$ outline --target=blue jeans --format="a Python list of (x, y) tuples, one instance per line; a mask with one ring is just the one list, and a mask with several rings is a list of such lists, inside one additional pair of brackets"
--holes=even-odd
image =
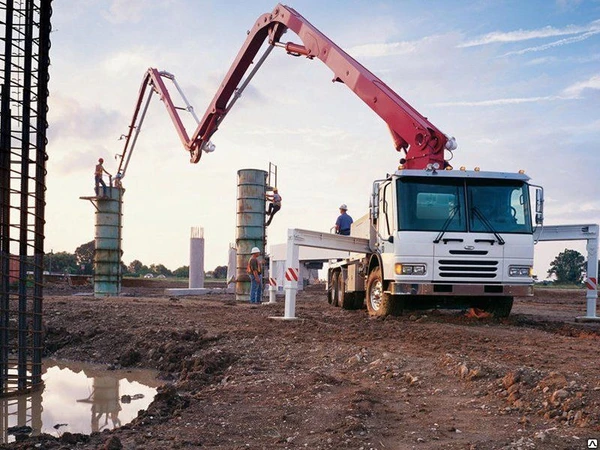
[(105, 182), (103, 181), (102, 176), (95, 176), (95, 192), (97, 197), (99, 194), (99, 185), (102, 185), (103, 189), (103, 195), (106, 196), (107, 194), (107, 187)]
[(253, 276), (251, 279), (250, 301), (250, 303), (261, 303), (261, 299), (262, 289), (261, 282), (256, 280)]

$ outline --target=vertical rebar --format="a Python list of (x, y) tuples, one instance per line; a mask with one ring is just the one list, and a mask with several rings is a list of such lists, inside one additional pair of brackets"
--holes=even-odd
[(1, 230), (0, 241), (0, 259), (1, 269), (0, 292), (0, 395), (8, 391), (9, 347), (10, 300), (9, 296), (10, 282), (9, 278), (10, 264), (10, 169), (11, 123), (10, 86), (11, 69), (13, 14), (13, 7), (12, 2), (7, 2), (5, 9), (5, 16), (3, 22), (5, 26), (5, 44), (3, 53), (4, 61), (0, 106), (0, 223)]
[(0, 111), (0, 311), (0, 396), (27, 392), (41, 385), (43, 343), (42, 337), (43, 270), (44, 258), (43, 245), (44, 237), (47, 107), (50, 34), (51, 0), (8, 0), (0, 2), (0, 29), (4, 43), (3, 53), (0, 57), (2, 68)]

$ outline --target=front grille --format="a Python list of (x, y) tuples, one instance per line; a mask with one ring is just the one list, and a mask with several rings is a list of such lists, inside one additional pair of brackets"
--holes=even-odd
[(443, 278), (468, 278), (491, 279), (496, 278), (498, 270), (498, 261), (466, 260), (461, 260), (445, 259), (439, 261), (439, 276)]
[(487, 255), (489, 251), (485, 250), (449, 250), (449, 253), (453, 255)]

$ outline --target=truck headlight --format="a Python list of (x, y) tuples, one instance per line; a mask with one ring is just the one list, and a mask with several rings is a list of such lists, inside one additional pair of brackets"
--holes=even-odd
[(426, 275), (426, 264), (407, 264), (395, 263), (395, 273), (398, 275)]
[(509, 276), (514, 277), (531, 277), (532, 275), (532, 270), (533, 270), (531, 266), (520, 266), (513, 265), (509, 266)]

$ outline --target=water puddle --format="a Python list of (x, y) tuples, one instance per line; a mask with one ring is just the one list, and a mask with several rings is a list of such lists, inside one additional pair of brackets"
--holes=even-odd
[(99, 366), (82, 363), (50, 360), (44, 360), (43, 371), (44, 388), (31, 394), (10, 398), (0, 398), (0, 444), (15, 442), (15, 431), (33, 435), (44, 433), (59, 436), (65, 432), (89, 434), (93, 432), (117, 427), (126, 424), (136, 417), (139, 410), (147, 408), (155, 396), (157, 387), (161, 384), (156, 378), (156, 372), (145, 370), (119, 370), (109, 371)]

